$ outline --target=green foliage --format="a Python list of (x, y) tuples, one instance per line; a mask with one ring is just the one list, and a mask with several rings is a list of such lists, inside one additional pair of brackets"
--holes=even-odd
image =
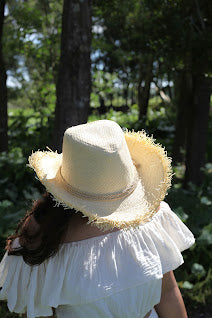
[(202, 232), (198, 239), (198, 244), (202, 246), (207, 246), (208, 244), (208, 246), (212, 245), (212, 223), (209, 224), (203, 227)]
[(21, 318), (22, 316), (22, 315), (9, 312), (8, 308), (7, 307), (6, 303), (5, 303), (1, 301), (0, 304), (0, 317), (5, 318)]
[(101, 58), (104, 62), (106, 68), (114, 70), (122, 69), (123, 73), (130, 70), (130, 75), (138, 75), (138, 72), (134, 72), (139, 64), (142, 66), (142, 73), (145, 72), (145, 67), (150, 54), (154, 56), (155, 66), (157, 75), (165, 72), (169, 74), (184, 68), (189, 58), (192, 57), (194, 63), (192, 67), (197, 72), (208, 72), (211, 66), (209, 62), (210, 52), (209, 48), (211, 43), (210, 35), (209, 14), (209, 1), (187, 1), (183, 0), (171, 1), (158, 0), (126, 1), (117, 0), (115, 1), (94, 1), (94, 15), (96, 25), (101, 26), (103, 31), (94, 35), (93, 45), (102, 52)]
[[(9, 89), (9, 104), (9, 108), (24, 107), (31, 107), (34, 112), (39, 112), (42, 121), (47, 104), (50, 108), (55, 106), (55, 86), (57, 79), (57, 74), (60, 52), (60, 40), (62, 16), (62, 0), (58, 1), (38, 1), (32, 0), (28, 1), (24, 1), (9, 0), (7, 6), (9, 14), (5, 18), (3, 45), (6, 67), (9, 75), (12, 75), (18, 83), (18, 88), (14, 89)], [(18, 100), (16, 97), (18, 91)]]
[(13, 232), (17, 224), (29, 208), (33, 200), (37, 199), (43, 189), (40, 183), (35, 179), (33, 171), (27, 167), (28, 157), (31, 154), (32, 150), (45, 149), (46, 145), (50, 145), (51, 117), (51, 110), (46, 108), (43, 112), (43, 116), (41, 119), (39, 113), (35, 113), (31, 108), (21, 110), (15, 109), (9, 112), (9, 130), (10, 134), (9, 153), (0, 153), (0, 168), (1, 172), (0, 187), (0, 243), (4, 241), (7, 236)]
[(31, 108), (21, 109), (12, 109), (9, 113), (9, 124), (10, 128), (8, 132), (9, 134), (9, 143), (10, 149), (16, 148), (17, 146), (20, 147), (22, 152), (25, 157), (30, 155), (31, 151), (40, 148), (38, 147), (45, 148), (46, 146), (50, 146), (51, 137), (53, 122), (53, 105), (49, 104), (48, 109), (47, 107), (43, 108), (41, 112), (35, 111)]
[(116, 111), (110, 108), (106, 115), (105, 113), (104, 115), (98, 116), (94, 114), (89, 117), (89, 121), (93, 121), (99, 119), (105, 119), (112, 120), (118, 123), (121, 127), (125, 127), (126, 128), (131, 129), (133, 125), (136, 121), (138, 117), (138, 110), (137, 105), (133, 105), (128, 113), (124, 114), (120, 111)]
[(212, 221), (211, 217), (212, 207), (212, 193), (211, 189), (212, 179), (212, 172), (211, 165), (207, 164), (204, 169), (205, 175), (205, 180), (199, 188), (191, 183), (189, 189), (183, 189), (181, 183), (183, 172), (180, 166), (174, 168), (177, 175), (175, 179), (175, 183), (171, 189), (166, 201), (168, 202), (176, 213), (186, 224), (194, 234), (196, 241), (195, 245), (188, 251), (184, 253), (185, 264), (177, 269), (175, 273), (183, 294), (188, 303), (192, 300), (193, 308), (199, 304), (204, 304), (209, 303), (212, 291), (212, 252), (211, 248), (212, 242)]
[(33, 183), (32, 173), (29, 169), (25, 169), (27, 158), (23, 156), (21, 148), (14, 148), (8, 153), (2, 153), (0, 157), (0, 168), (1, 172), (0, 189), (0, 237), (5, 238), (14, 231), (14, 227), (23, 216), (27, 210), (31, 201), (40, 196), (39, 192)]

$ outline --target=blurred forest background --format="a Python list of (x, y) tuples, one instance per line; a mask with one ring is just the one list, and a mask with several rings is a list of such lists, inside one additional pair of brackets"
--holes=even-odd
[[(212, 64), (210, 59), (212, 55), (211, 8), (209, 0), (108, 0), (78, 0), (0, 0), (0, 237), (1, 257), (3, 256), (6, 237), (13, 232), (16, 224), (29, 208), (33, 200), (39, 197), (43, 189), (32, 171), (26, 165), (32, 150), (51, 148), (60, 152), (64, 130), (73, 125), (104, 118), (114, 120), (124, 128), (139, 130), (144, 129), (166, 148), (168, 155), (172, 157), (174, 170), (173, 185), (166, 199), (176, 214), (182, 219), (195, 235), (196, 244), (184, 254), (185, 264), (176, 270), (175, 274), (189, 313), (189, 317), (212, 317), (211, 293), (212, 289), (212, 213), (212, 128), (210, 100)], [(9, 313), (4, 302), (0, 303), (0, 318), (19, 317), (19, 315)]]

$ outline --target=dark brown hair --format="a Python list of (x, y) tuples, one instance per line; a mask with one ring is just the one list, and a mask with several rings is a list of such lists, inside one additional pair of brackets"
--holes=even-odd
[[(57, 206), (48, 192), (45, 192), (42, 197), (34, 202), (31, 210), (27, 212), (25, 216), (18, 225), (15, 234), (8, 237), (5, 248), (8, 252), (8, 255), (22, 255), (25, 262), (30, 265), (38, 265), (48, 258), (56, 254), (59, 248), (59, 246), (68, 227), (69, 221), (75, 210), (73, 209), (65, 209), (61, 206)], [(19, 238), (20, 247), (16, 247), (13, 243), (16, 238)]]

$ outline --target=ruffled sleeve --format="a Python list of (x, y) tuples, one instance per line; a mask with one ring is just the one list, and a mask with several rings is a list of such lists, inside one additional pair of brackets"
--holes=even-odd
[(8, 307), (11, 312), (22, 313), (27, 312), (27, 318), (52, 315), (52, 308), (61, 305), (79, 305), (88, 304), (128, 289), (140, 287), (140, 292), (144, 288), (143, 292), (146, 296), (145, 305), (147, 309), (158, 303), (160, 292), (155, 293), (155, 297), (148, 294), (155, 282), (161, 280), (164, 273), (175, 269), (183, 263), (182, 251), (190, 247), (195, 241), (193, 235), (181, 220), (171, 210), (167, 203), (161, 202), (160, 209), (154, 217), (149, 222), (134, 229), (130, 228), (77, 242), (61, 244), (58, 253), (38, 266), (30, 266), (26, 264), (21, 256), (10, 256), (6, 253), (0, 265), (0, 300), (8, 300)]
[(160, 209), (158, 213), (154, 216), (152, 220), (148, 223), (144, 227), (152, 237), (159, 256), (160, 257), (161, 269), (163, 274), (167, 272), (175, 269), (181, 265), (184, 261), (181, 252), (191, 247), (194, 243), (195, 239), (192, 233), (188, 228), (170, 208), (166, 202), (162, 201), (160, 205)]
[(52, 308), (48, 305), (41, 301), (41, 297), (40, 293), (42, 289), (42, 282), (44, 281), (46, 273), (45, 267), (45, 263), (38, 266), (31, 267), (24, 262), (22, 256), (8, 256), (7, 251), (0, 265), (0, 284), (1, 288), (0, 295), (0, 300), (7, 300), (9, 310), (12, 312), (21, 313), (27, 312), (27, 317), (31, 318), (43, 316), (49, 316), (53, 314)]

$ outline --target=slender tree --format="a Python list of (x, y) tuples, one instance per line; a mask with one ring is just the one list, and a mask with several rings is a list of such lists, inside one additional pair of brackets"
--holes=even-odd
[(102, 26), (102, 31), (98, 34), (94, 35), (94, 46), (101, 49), (101, 56), (104, 67), (107, 71), (111, 72), (111, 71), (119, 73), (119, 79), (127, 74), (128, 83), (133, 83), (137, 89), (136, 94), (139, 110), (139, 119), (143, 120), (146, 118), (150, 93), (150, 88), (153, 77), (153, 63), (157, 57), (156, 47), (152, 45), (152, 39), (155, 28), (153, 29), (154, 22), (151, 21), (151, 12), (145, 2), (145, 0), (139, 1), (138, 0), (126, 1), (117, 0), (115, 1), (102, 1), (94, 0), (94, 15), (96, 25)]
[(176, 136), (173, 153), (175, 162), (183, 159), (179, 149), (184, 147), (185, 153), (185, 159), (186, 169), (184, 181), (184, 187), (187, 187), (188, 183), (191, 182), (197, 185), (201, 184), (203, 176), (202, 169), (206, 161), (206, 150), (209, 116), (211, 85), (209, 79), (206, 75), (211, 73), (211, 65), (210, 55), (211, 39), (210, 35), (211, 29), (209, 22), (209, 0), (197, 1), (193, 2), (188, 1), (179, 5), (179, 10), (173, 13), (175, 17), (179, 16), (181, 19), (181, 26), (182, 32), (175, 36), (176, 43), (181, 43), (181, 47), (175, 46), (176, 58), (180, 61), (179, 66), (179, 71), (181, 74), (179, 84), (174, 90), (178, 89), (177, 107)]
[(65, 129), (71, 126), (87, 122), (88, 110), (90, 100), (91, 80), (90, 70), (91, 66), (90, 56), (91, 46), (91, 0), (78, 1), (76, 0), (64, 0), (63, 9), (61, 44), (61, 54), (58, 78), (56, 90), (57, 98), (55, 113), (54, 138), (54, 146), (61, 152), (62, 139)]
[(8, 149), (8, 136), (7, 132), (8, 128), (7, 119), (7, 98), (6, 75), (6, 71), (3, 57), (2, 46), (2, 40), (3, 30), (4, 18), (5, 0), (1, 0), (0, 3), (0, 152), (9, 150)]
[(203, 177), (203, 173), (201, 168), (203, 168), (206, 161), (206, 150), (208, 130), (209, 113), (210, 103), (211, 83), (210, 79), (203, 76), (196, 76), (193, 80), (193, 88), (194, 92), (193, 97), (193, 102), (190, 106), (191, 109), (190, 114), (190, 119), (188, 123), (187, 145), (186, 154), (186, 169), (184, 183), (185, 188), (189, 182), (191, 182), (197, 185), (201, 184)]
[(177, 110), (175, 128), (176, 129), (172, 155), (174, 164), (184, 161), (184, 156), (183, 152), (185, 152), (188, 129), (188, 124), (191, 120), (190, 115), (190, 109), (189, 105), (191, 105), (193, 101), (193, 87), (192, 74), (190, 69), (185, 69), (187, 70), (180, 71), (176, 78), (175, 82), (176, 100), (176, 106)]
[[(143, 67), (140, 71), (141, 74), (138, 86), (138, 99), (139, 115), (139, 119), (141, 120), (146, 118), (147, 116), (148, 105), (149, 101), (150, 93), (150, 86), (152, 81), (153, 75), (153, 59), (151, 54), (150, 54), (147, 60), (146, 67)], [(142, 87), (142, 81), (144, 82)], [(145, 74), (142, 74), (142, 70), (143, 72)], [(145, 70), (145, 71), (143, 70), (144, 68)]]

